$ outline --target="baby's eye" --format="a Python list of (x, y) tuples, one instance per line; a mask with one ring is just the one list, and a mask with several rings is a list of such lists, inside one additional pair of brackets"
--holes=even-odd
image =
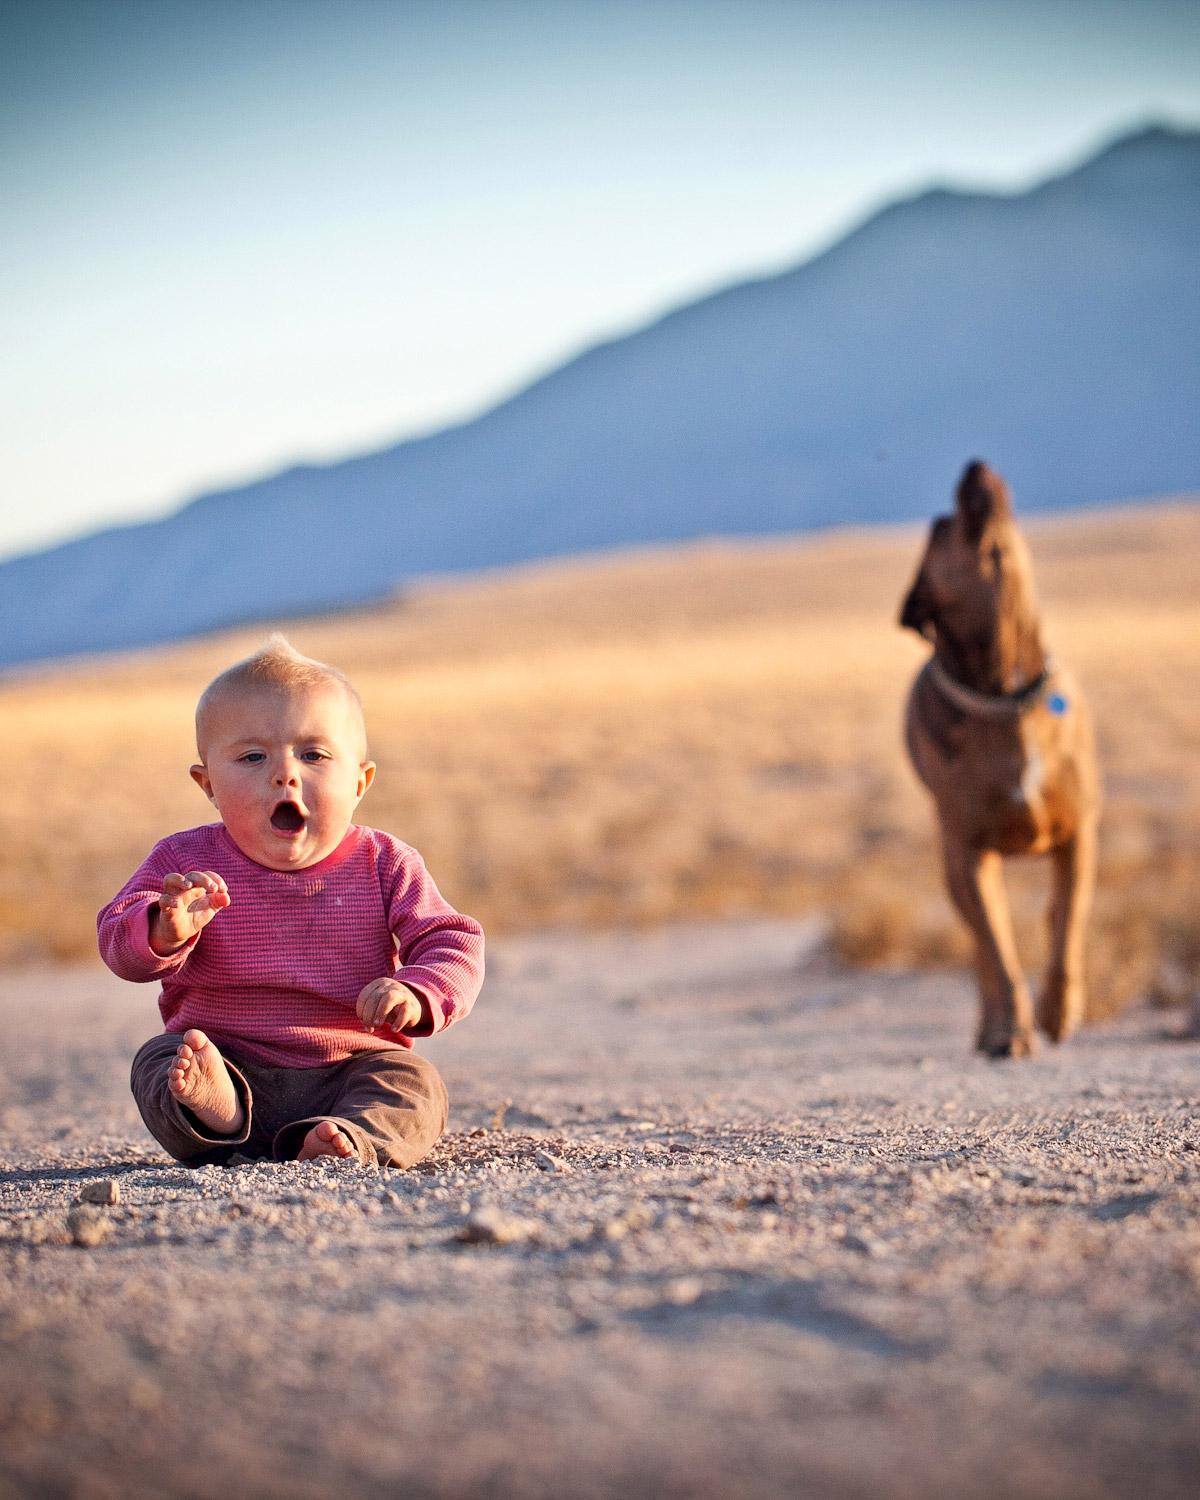
[(302, 759), (312, 761), (316, 761), (329, 758), (328, 754), (321, 750), (313, 749), (302, 752)]
[(239, 757), (239, 762), (249, 764), (257, 764), (261, 762), (265, 759), (264, 752), (248, 752)]

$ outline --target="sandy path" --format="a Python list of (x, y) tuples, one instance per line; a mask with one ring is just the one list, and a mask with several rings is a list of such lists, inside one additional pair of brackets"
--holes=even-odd
[[(155, 1025), (152, 995), (89, 968), (0, 977), (1, 1121), (0, 1494), (88, 1496), (1045, 1496), (1192, 1496), (1200, 1479), (1200, 1124), (1195, 1120), (1200, 1044), (1167, 1041), (1161, 1016), (1143, 1011), (1028, 1065), (989, 1065), (970, 1056), (971, 998), (965, 981), (843, 976), (795, 965), (812, 935), (802, 924), (757, 924), (643, 936), (529, 940), (495, 946), (492, 978), (474, 1017), (429, 1048), (452, 1090), (452, 1131), (426, 1169), (403, 1175), (321, 1165), (182, 1170), (145, 1138), (124, 1084), (129, 1056)], [(66, 1242), (63, 1215), (84, 1181), (111, 1175), (122, 1185), (108, 1240), (91, 1250)], [(526, 1220), (532, 1237), (502, 1246), (459, 1244), (466, 1211), (486, 1203)]]

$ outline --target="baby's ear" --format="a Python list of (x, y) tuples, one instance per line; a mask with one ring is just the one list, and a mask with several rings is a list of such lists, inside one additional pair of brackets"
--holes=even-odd
[(373, 782), (377, 767), (374, 761), (365, 761), (360, 764), (359, 790), (358, 794), (360, 801)]
[(189, 774), (210, 801), (214, 801), (210, 777), (206, 767), (201, 763), (192, 765), (189, 769)]

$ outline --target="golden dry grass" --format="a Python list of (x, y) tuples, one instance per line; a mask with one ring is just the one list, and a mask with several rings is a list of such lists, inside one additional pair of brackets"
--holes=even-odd
[[(782, 542), (715, 544), (528, 568), (462, 582), (429, 583), (393, 606), (283, 625), (300, 649), (343, 666), (362, 688), (379, 776), (361, 815), (420, 847), (449, 897), (499, 932), (555, 924), (643, 923), (703, 913), (830, 911), (843, 955), (859, 962), (961, 962), (968, 951), (940, 888), (931, 812), (904, 759), (899, 736), (903, 696), (925, 648), (895, 627), (896, 608), (919, 554), (923, 528)], [(1147, 988), (1165, 945), (1194, 958), (1200, 864), (1200, 705), (1198, 691), (1200, 506), (1185, 503), (1031, 523), (1029, 532), (1050, 645), (1073, 664), (1093, 703), (1107, 794), (1093, 958), (1099, 1011)], [(259, 626), (184, 645), (38, 672), (0, 685), (7, 754), (6, 796), (0, 811), (0, 955), (8, 960), (89, 952), (94, 914), (161, 833), (211, 818), (209, 807), (188, 779), (193, 701), (208, 677), (263, 638)], [(1011, 885), (1025, 952), (1037, 962), (1044, 868), (1016, 869)]]

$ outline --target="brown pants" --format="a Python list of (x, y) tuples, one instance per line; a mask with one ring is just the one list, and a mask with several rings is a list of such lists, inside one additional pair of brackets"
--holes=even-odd
[(410, 1167), (429, 1153), (445, 1128), (448, 1105), (446, 1090), (434, 1065), (412, 1051), (400, 1048), (359, 1053), (329, 1066), (306, 1068), (269, 1067), (236, 1058), (221, 1039), (213, 1037), (229, 1070), (247, 1118), (236, 1135), (219, 1136), (206, 1127), (169, 1091), (166, 1078), (183, 1036), (167, 1032), (151, 1039), (138, 1052), (131, 1068), (131, 1089), (146, 1127), (173, 1158), (188, 1165), (222, 1164), (235, 1154), (286, 1160), (294, 1159), (308, 1131), (322, 1119), (333, 1120), (352, 1142), (362, 1163)]

